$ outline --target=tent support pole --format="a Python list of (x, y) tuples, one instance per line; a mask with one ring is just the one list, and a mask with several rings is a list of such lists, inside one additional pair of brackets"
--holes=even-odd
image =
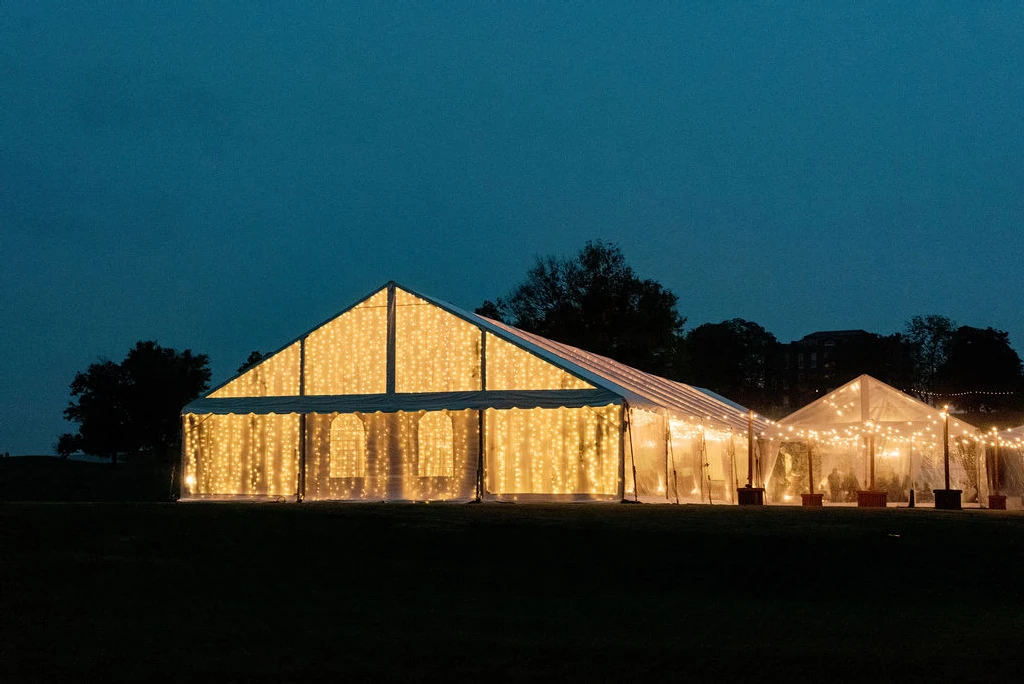
[(396, 287), (393, 281), (387, 284), (387, 338), (386, 361), (386, 394), (395, 394), (396, 382)]
[(476, 491), (475, 502), (481, 502), (484, 490), (484, 474), (483, 470), (484, 464), (485, 434), (485, 427), (484, 408), (478, 409), (478, 452), (476, 482)]
[(814, 443), (812, 437), (808, 442), (808, 464), (809, 486), (809, 493), (813, 495), (814, 493), (813, 457), (813, 449)]
[(868, 489), (871, 491), (875, 491), (875, 437), (874, 432), (870, 432), (868, 436), (869, 483)]
[(180, 470), (178, 480), (178, 493), (177, 498), (179, 500), (185, 496), (185, 483), (187, 458), (186, 447), (189, 419), (187, 414), (182, 417), (182, 436), (180, 452)]
[(748, 413), (747, 438), (748, 442), (747, 457), (747, 487), (753, 487), (753, 424), (754, 414), (753, 410), (749, 410)]
[(619, 495), (620, 501), (625, 502), (625, 442), (624, 438), (625, 434), (627, 416), (626, 411), (626, 404), (624, 400), (620, 408), (619, 439), (619, 452), (620, 456), (619, 471)]
[[(484, 491), (484, 454), (486, 441), (485, 440), (485, 425), (484, 408), (478, 409), (478, 455), (476, 481), (476, 502), (481, 502)], [(481, 390), (486, 391), (487, 387), (486, 366), (486, 331), (481, 329), (480, 347), (481, 351), (480, 358)]]
[(950, 489), (949, 453), (948, 417), (948, 406), (943, 408), (943, 448), (944, 470), (944, 484), (946, 491)]
[[(296, 486), (296, 500), (299, 504), (304, 500), (305, 492), (306, 448), (306, 413), (299, 413), (299, 420), (298, 468)], [(305, 369), (306, 361), (305, 338), (300, 340), (299, 396), (305, 396)]]
[(915, 507), (915, 484), (913, 466), (913, 434), (911, 434), (908, 451), (908, 473), (909, 495), (908, 507), (912, 508)]
[(675, 497), (675, 502), (677, 505), (680, 503), (679, 499), (678, 488), (677, 469), (674, 454), (674, 449), (672, 444), (671, 425), (668, 417), (666, 415), (667, 427), (666, 433), (667, 437), (667, 452), (671, 454), (672, 477), (673, 489)]
[(1001, 495), (999, 483), (999, 444), (998, 431), (995, 436), (994, 445), (994, 462), (993, 483), (993, 487), (997, 496)]
[(665, 497), (667, 501), (671, 499), (670, 498), (668, 487), (668, 483), (670, 472), (669, 451), (670, 435), (668, 429), (668, 416), (667, 411), (664, 413), (665, 427), (664, 436), (666, 449), (665, 454)]
[(712, 484), (710, 476), (710, 465), (707, 454), (705, 433), (703, 419), (701, 422), (700, 452), (701, 456), (702, 484), (706, 481), (707, 487), (708, 504), (713, 504), (712, 488)]
[[(631, 424), (631, 420), (626, 416), (625, 421), (625, 427), (629, 434), (630, 457), (631, 463), (631, 468), (633, 480), (633, 486), (634, 502), (638, 502), (638, 486), (636, 474), (636, 470), (633, 438)], [(626, 402), (624, 400), (624, 415), (626, 415)]]

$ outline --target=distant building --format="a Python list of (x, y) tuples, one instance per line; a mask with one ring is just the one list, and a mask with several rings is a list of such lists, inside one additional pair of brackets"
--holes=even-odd
[(787, 344), (780, 344), (774, 358), (769, 361), (769, 385), (772, 396), (777, 397), (784, 412), (806, 404), (863, 374), (869, 374), (897, 387), (909, 387), (912, 367), (909, 345), (899, 333), (884, 337), (861, 329), (814, 332)]

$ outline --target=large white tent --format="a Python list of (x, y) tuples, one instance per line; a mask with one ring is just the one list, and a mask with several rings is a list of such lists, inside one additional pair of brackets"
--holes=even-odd
[(766, 463), (766, 497), (773, 503), (799, 502), (801, 494), (810, 492), (809, 473), (813, 472), (815, 493), (823, 493), (825, 502), (843, 503), (857, 500), (857, 491), (871, 489), (887, 492), (889, 502), (908, 501), (910, 491), (914, 490), (916, 502), (927, 503), (934, 500), (933, 490), (946, 488), (943, 437), (948, 432), (949, 488), (962, 490), (964, 503), (984, 501), (988, 488), (985, 460), (977, 429), (868, 375), (862, 375), (781, 420), (769, 431), (779, 448), (772, 450), (771, 462)]
[(183, 409), (183, 498), (291, 498), (315, 500), (382, 500), (559, 499), (732, 502), (747, 478), (748, 433), (757, 447), (769, 424), (746, 409), (710, 392), (641, 372), (613, 360), (533, 335), (390, 282)]

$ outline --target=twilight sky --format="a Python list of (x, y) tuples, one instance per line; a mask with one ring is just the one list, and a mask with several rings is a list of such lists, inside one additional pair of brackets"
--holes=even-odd
[(1007, 330), (1017, 351), (1024, 351), (1020, 262), (1024, 246), (1024, 7), (1019, 2), (691, 3), (408, 3), (152, 2), (50, 2), (0, 3), (0, 452), (53, 453), (73, 374), (103, 357), (118, 361), (141, 338), (209, 354), (216, 384), (230, 375), (252, 349), (273, 350), (389, 279), (468, 308), (510, 291), (539, 255), (572, 255), (590, 238), (616, 242), (639, 275), (657, 280), (677, 294), (688, 328), (737, 316), (756, 321), (785, 342), (817, 330), (857, 327), (888, 335), (915, 314), (942, 313), (963, 324)]

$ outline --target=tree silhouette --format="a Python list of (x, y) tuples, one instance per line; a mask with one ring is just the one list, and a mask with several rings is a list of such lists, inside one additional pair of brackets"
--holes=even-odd
[(65, 418), (78, 426), (77, 433), (65, 433), (59, 439), (56, 450), (63, 456), (77, 452), (108, 458), (115, 465), (119, 458), (142, 455), (171, 459), (180, 442), (180, 409), (208, 388), (210, 373), (207, 356), (186, 350), (180, 353), (151, 341), (139, 341), (120, 364), (108, 360), (92, 364), (83, 372), (77, 373), (70, 386), (70, 394), (75, 398), (64, 411)]
[(681, 331), (685, 321), (676, 310), (677, 296), (654, 281), (639, 278), (627, 264), (621, 250), (614, 244), (592, 240), (572, 259), (538, 258), (524, 282), (517, 286), (507, 298), (485, 301), (476, 313), (503, 321), (521, 329), (594, 352), (646, 371), (669, 377), (678, 377)]
[(938, 315), (913, 316), (905, 325), (906, 338), (911, 346), (911, 355), (913, 363), (913, 389), (921, 395), (926, 401), (930, 401), (931, 395), (935, 390), (939, 370), (946, 362), (950, 343), (957, 324), (947, 317)]
[(756, 323), (737, 318), (718, 323), (708, 323), (697, 327), (686, 335), (686, 349), (689, 361), (688, 382), (714, 391), (747, 406), (762, 407), (768, 404), (768, 360), (776, 351), (778, 343), (774, 335)]
[(1022, 387), (1022, 364), (1018, 354), (1010, 347), (1008, 333), (988, 327), (984, 329), (967, 326), (961, 326), (954, 331), (948, 347), (947, 359), (938, 372), (936, 385), (941, 393), (960, 409), (970, 411), (1002, 409), (1020, 404), (1013, 395)]
[(249, 353), (247, 358), (238, 368), (236, 372), (240, 374), (247, 370), (266, 358), (267, 358), (263, 353), (258, 350), (254, 350)]

